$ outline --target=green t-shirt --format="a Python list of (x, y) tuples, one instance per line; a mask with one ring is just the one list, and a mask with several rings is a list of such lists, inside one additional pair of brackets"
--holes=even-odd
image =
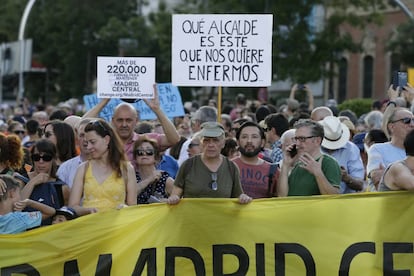
[[(288, 178), (288, 182), (289, 188), (288, 196), (300, 196), (319, 195), (321, 194), (315, 177), (310, 173), (306, 170), (299, 166), (298, 162), (291, 172)], [(329, 156), (324, 154), (322, 162), (322, 171), (329, 182), (335, 187), (339, 188), (341, 179), (341, 173), (340, 168), (336, 160)]]
[[(183, 198), (236, 198), (243, 193), (240, 181), (239, 171), (236, 165), (223, 156), (223, 161), (217, 172), (217, 190), (212, 190), (212, 173), (203, 162), (200, 155), (199, 155), (187, 160), (181, 165), (174, 183), (174, 185), (183, 189)], [(189, 167), (188, 162), (192, 162)]]

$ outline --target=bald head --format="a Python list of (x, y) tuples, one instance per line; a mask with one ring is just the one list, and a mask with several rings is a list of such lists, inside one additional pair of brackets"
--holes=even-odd
[(320, 121), (324, 119), (325, 117), (329, 116), (333, 116), (333, 113), (331, 109), (325, 106), (321, 106), (313, 109), (311, 113), (311, 120), (316, 121)]
[(127, 103), (121, 103), (115, 108), (114, 113), (112, 119), (112, 124), (120, 138), (125, 142), (133, 137), (134, 130), (138, 121), (138, 113), (136, 109), (131, 105)]
[(121, 103), (117, 105), (114, 110), (113, 118), (117, 116), (119, 113), (123, 112), (127, 112), (131, 113), (131, 116), (137, 118), (138, 121), (138, 113), (134, 106), (128, 103)]

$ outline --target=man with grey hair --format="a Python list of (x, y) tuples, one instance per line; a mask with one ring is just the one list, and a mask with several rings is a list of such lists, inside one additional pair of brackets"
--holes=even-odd
[[(201, 129), (201, 125), (206, 122), (217, 122), (217, 117), (218, 117), (216, 108), (211, 106), (202, 106), (195, 112), (191, 119), (191, 124), (192, 132), (195, 133), (200, 131)], [(189, 144), (190, 144), (192, 139), (188, 138), (183, 144), (180, 151), (179, 159), (177, 160), (180, 167), (182, 163), (189, 158), (188, 154), (188, 150)]]
[(193, 132), (193, 133), (197, 132), (201, 130), (201, 125), (205, 122), (216, 122), (217, 120), (217, 113), (218, 113), (216, 108), (211, 106), (202, 106), (195, 112), (191, 119), (191, 125)]
[[(339, 189), (341, 177), (341, 173), (339, 165), (333, 158), (328, 155), (322, 154), (321, 149), (321, 144), (324, 137), (324, 131), (323, 126), (316, 122), (311, 120), (300, 120), (295, 125), (296, 130), (294, 139), (296, 143), (289, 146), (284, 152), (284, 157), (279, 180), (278, 196), (305, 196), (325, 194), (335, 194), (339, 193)], [(296, 147), (296, 153), (293, 152)]]
[(382, 128), (383, 114), (383, 113), (377, 110), (372, 110), (374, 111), (371, 111), (365, 116), (364, 121), (368, 129), (368, 131), (372, 129), (380, 129)]

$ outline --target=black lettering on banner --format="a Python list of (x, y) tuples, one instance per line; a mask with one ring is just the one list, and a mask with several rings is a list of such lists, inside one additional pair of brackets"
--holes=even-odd
[(296, 243), (275, 243), (275, 267), (276, 265), (275, 271), (275, 275), (280, 276), (284, 276), (286, 271), (285, 267), (286, 265), (285, 254), (291, 253), (299, 256), (303, 261), (305, 265), (306, 271), (306, 276), (313, 276), (317, 275), (316, 272), (316, 267), (315, 262), (310, 252), (307, 248), (300, 244)]
[(132, 66), (130, 65), (126, 67), (123, 65), (107, 65), (107, 73), (112, 74), (132, 73), (138, 74), (140, 73), (144, 74), (148, 71), (147, 70), (146, 66), (137, 66), (139, 65)]
[(264, 248), (264, 244), (256, 244), (256, 275), (259, 276), (265, 276), (265, 257)]
[(27, 264), (22, 264), (6, 267), (0, 269), (1, 273), (1, 276), (11, 276), (17, 274), (21, 274), (29, 276), (40, 276), (40, 274), (34, 267), (29, 264), (25, 263)]
[(196, 272), (192, 275), (202, 276), (206, 276), (205, 265), (203, 259), (199, 252), (192, 248), (188, 247), (167, 247), (165, 257), (165, 276), (172, 276), (176, 275), (175, 270), (175, 257), (181, 257), (189, 259), (192, 261)]
[(79, 276), (82, 274), (80, 274), (77, 262), (77, 260), (72, 260), (65, 262), (64, 267), (64, 271), (63, 275)]
[(361, 243), (357, 243), (353, 244), (346, 249), (341, 259), (338, 276), (348, 276), (349, 274), (350, 266), (352, 261), (355, 257), (356, 256), (361, 253), (370, 253), (375, 254), (376, 252), (375, 243), (373, 242), (359, 242)]
[(156, 259), (156, 248), (151, 248), (149, 249), (143, 249), (140, 253), (139, 257), (133, 272), (132, 275), (142, 275), (143, 269), (144, 271), (145, 264), (147, 264), (147, 275), (150, 276), (156, 276), (157, 274)]
[[(221, 276), (228, 275), (246, 275), (249, 267), (249, 257), (245, 249), (239, 245), (229, 244), (225, 244), (223, 245), (213, 245), (213, 275)], [(237, 271), (233, 273), (229, 274), (223, 274), (223, 254), (229, 254), (233, 255), (237, 257), (239, 261), (239, 267)]]
[[(111, 274), (112, 262), (112, 254), (101, 254), (99, 256), (97, 265), (95, 275), (100, 276), (110, 276)], [(64, 275), (81, 275), (79, 271), (77, 260), (71, 260), (64, 263)]]
[(413, 243), (395, 242), (388, 242), (390, 243), (385, 242), (383, 245), (383, 275), (386, 276), (410, 276), (410, 269), (406, 270), (394, 270), (393, 254), (396, 253), (413, 253)]

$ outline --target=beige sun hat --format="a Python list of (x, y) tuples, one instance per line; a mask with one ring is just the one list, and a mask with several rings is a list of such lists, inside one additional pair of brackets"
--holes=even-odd
[(326, 116), (323, 120), (319, 122), (324, 128), (324, 138), (322, 142), (323, 147), (328, 149), (335, 150), (343, 147), (350, 138), (350, 130), (345, 124), (341, 123), (339, 118), (334, 116)]

